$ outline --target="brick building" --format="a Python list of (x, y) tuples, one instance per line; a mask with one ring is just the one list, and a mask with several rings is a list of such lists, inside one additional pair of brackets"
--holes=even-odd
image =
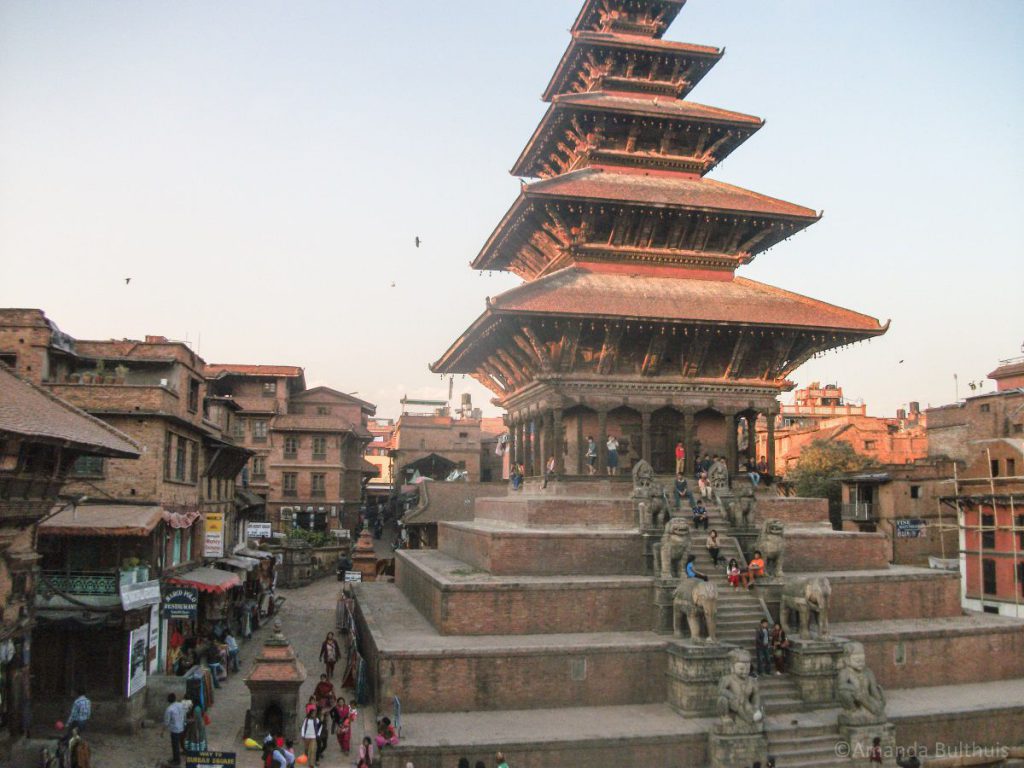
[[(909, 411), (901, 409), (894, 418), (867, 416), (865, 404), (850, 404), (844, 399), (842, 387), (832, 384), (822, 386), (815, 381), (809, 387), (796, 391), (793, 404), (783, 404), (775, 420), (774, 445), (777, 474), (783, 475), (798, 462), (802, 451), (813, 442), (820, 440), (847, 442), (859, 453), (885, 465), (909, 464), (928, 455), (925, 427), (926, 420), (916, 402), (911, 402)], [(757, 457), (768, 456), (768, 431), (766, 421), (762, 419), (757, 423)]]
[(468, 393), (462, 396), (460, 407), (453, 413), (446, 401), (434, 401), (402, 399), (403, 412), (394, 429), (392, 454), (395, 483), (408, 483), (416, 474), (436, 480), (443, 480), (454, 472), (466, 472), (466, 478), (469, 482), (500, 480), (502, 476), (501, 461), (496, 461), (495, 448), (499, 435), (508, 432), (501, 419), (483, 419), (480, 409), (473, 407), (471, 397)]
[(367, 426), (372, 438), (365, 451), (365, 459), (376, 468), (377, 474), (370, 478), (366, 486), (367, 501), (373, 503), (379, 503), (386, 500), (392, 493), (393, 477), (392, 479), (393, 460), (391, 455), (394, 445), (393, 438), (396, 427), (395, 420), (386, 418), (375, 418), (369, 420)]
[(328, 387), (306, 388), (303, 369), (291, 366), (233, 365), (219, 364), (206, 367), (210, 385), (215, 394), (229, 398), (241, 407), (232, 435), (254, 453), (247, 472), (247, 488), (265, 499), (267, 518), (280, 532), (293, 526), (322, 531), (343, 528), (353, 529), (358, 524), (358, 512), (365, 480), (377, 474), (377, 469), (363, 458), (364, 449), (372, 439), (367, 420), (377, 411), (375, 405)]
[[(32, 691), (30, 671), (34, 657), (30, 640), (35, 632), (38, 552), (34, 548), (38, 523), (48, 515), (59, 514), (73, 503), (61, 498), (69, 470), (84, 463), (108, 460), (133, 460), (139, 456), (139, 447), (129, 437), (15, 375), (10, 368), (0, 363), (0, 756), (8, 752), (12, 741), (24, 733), (25, 725), (31, 721)], [(22, 371), (39, 363), (22, 360)], [(10, 352), (5, 359), (17, 363), (17, 358)]]

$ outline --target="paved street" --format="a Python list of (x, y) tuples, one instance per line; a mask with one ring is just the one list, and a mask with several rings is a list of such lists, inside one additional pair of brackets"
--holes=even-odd
[[(335, 630), (335, 604), (340, 584), (331, 577), (320, 580), (305, 588), (279, 591), (287, 598), (280, 616), (286, 637), (292, 642), (309, 675), (299, 698), (303, 702), (309, 697), (323, 670), (318, 658), (320, 644), (327, 632)], [(243, 680), (244, 674), (235, 674), (216, 692), (215, 703), (210, 712), (212, 722), (208, 729), (209, 749), (239, 752), (238, 766), (256, 768), (260, 763), (257, 752), (246, 752), (242, 746), (241, 731), (249, 699)], [(159, 722), (145, 729), (135, 738), (94, 733), (89, 736), (93, 749), (93, 764), (103, 768), (153, 768), (169, 757), (169, 744)], [(334, 768), (353, 765), (354, 759), (341, 755), (335, 740), (331, 739), (321, 764), (322, 768)], [(243, 673), (247, 671), (270, 628), (266, 627), (240, 650)], [(353, 734), (353, 749), (363, 736), (362, 728), (373, 730), (375, 716), (372, 708), (360, 709), (360, 717)], [(335, 671), (335, 685), (340, 683), (340, 670)], [(348, 700), (354, 692), (345, 691), (342, 695)]]

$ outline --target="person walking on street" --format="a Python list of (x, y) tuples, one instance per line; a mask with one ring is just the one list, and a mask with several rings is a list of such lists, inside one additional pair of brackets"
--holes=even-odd
[(359, 749), (357, 761), (357, 768), (371, 768), (374, 760), (374, 748), (372, 739), (368, 736), (365, 736)]
[(317, 762), (316, 758), (317, 744), (320, 724), (315, 707), (313, 710), (307, 713), (302, 723), (300, 731), (300, 735), (303, 740), (304, 749), (304, 753), (307, 759), (307, 764), (309, 768), (315, 768)]
[(316, 763), (319, 764), (327, 747), (329, 734), (327, 725), (328, 709), (325, 703), (317, 712)]
[(592, 436), (588, 436), (587, 440), (588, 440), (586, 452), (587, 467), (588, 475), (592, 476), (596, 474), (597, 447), (594, 439)]
[(168, 693), (167, 698), (168, 705), (165, 710), (164, 717), (164, 728), (169, 733), (172, 751), (171, 763), (176, 766), (180, 764), (184, 747), (185, 713), (183, 704), (177, 701), (175, 693)]
[(240, 672), (239, 655), (240, 650), (237, 641), (230, 631), (225, 635), (224, 642), (227, 648), (228, 666), (232, 672)]
[(186, 753), (205, 751), (207, 747), (206, 718), (202, 706), (195, 705), (191, 712), (187, 714), (185, 723), (184, 744)]
[(80, 688), (76, 692), (78, 694), (72, 705), (69, 716), (66, 721), (64, 741), (67, 743), (76, 729), (81, 734), (91, 716), (91, 702), (85, 694), (84, 690)]
[(332, 632), (328, 632), (320, 650), (319, 658), (324, 662), (326, 674), (329, 679), (333, 677), (333, 672), (336, 664), (341, 654), (341, 649)]
[(756, 665), (758, 675), (767, 675), (771, 673), (771, 636), (767, 619), (762, 619), (755, 633)]

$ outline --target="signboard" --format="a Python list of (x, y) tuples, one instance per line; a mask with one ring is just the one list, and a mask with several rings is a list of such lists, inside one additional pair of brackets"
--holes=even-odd
[(147, 679), (149, 648), (149, 624), (147, 623), (131, 631), (129, 637), (127, 687), (127, 696), (130, 697), (145, 687)]
[(331, 529), (330, 532), (334, 537), (341, 539), (351, 539), (351, 532), (347, 529), (342, 529)]
[(927, 527), (926, 522), (922, 519), (896, 519), (894, 522), (896, 538), (920, 538), (925, 536)]
[(154, 605), (150, 606), (149, 635), (150, 662), (148, 670), (149, 674), (156, 674), (158, 670), (159, 662), (160, 616), (159, 605)]
[(187, 768), (236, 768), (237, 764), (236, 752), (207, 751), (199, 752), (185, 752), (185, 764)]
[(358, 571), (345, 571), (344, 580), (346, 582), (362, 582), (362, 573)]
[(160, 603), (161, 589), (159, 579), (145, 582), (133, 584), (121, 584), (120, 592), (122, 607), (126, 611)]
[(199, 599), (198, 592), (195, 588), (182, 586), (169, 589), (164, 595), (163, 604), (163, 614), (165, 618), (176, 619), (196, 619)]
[(205, 514), (205, 525), (204, 558), (218, 558), (224, 556), (224, 514), (220, 512), (209, 512)]
[(273, 533), (272, 524), (268, 522), (248, 522), (246, 528), (246, 534), (247, 538), (270, 538)]

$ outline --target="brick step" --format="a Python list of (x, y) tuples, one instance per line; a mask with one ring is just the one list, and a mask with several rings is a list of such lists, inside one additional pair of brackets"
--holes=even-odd
[(849, 758), (838, 758), (833, 751), (831, 758), (799, 758), (795, 760), (787, 760), (777, 759), (778, 765), (784, 765), (788, 768), (849, 768), (850, 762)]
[(762, 698), (762, 704), (767, 715), (775, 715), (787, 712), (799, 712), (809, 707), (800, 698), (788, 698), (770, 699)]
[(766, 728), (766, 733), (769, 744), (780, 743), (790, 739), (838, 738), (838, 732), (835, 723), (823, 724), (795, 725), (774, 723), (769, 721)]
[(824, 753), (825, 757), (835, 756), (835, 744), (840, 737), (838, 733), (832, 735), (782, 740), (773, 740), (769, 735), (768, 744), (771, 752), (777, 755), (786, 755), (795, 760), (802, 756), (820, 754)]

